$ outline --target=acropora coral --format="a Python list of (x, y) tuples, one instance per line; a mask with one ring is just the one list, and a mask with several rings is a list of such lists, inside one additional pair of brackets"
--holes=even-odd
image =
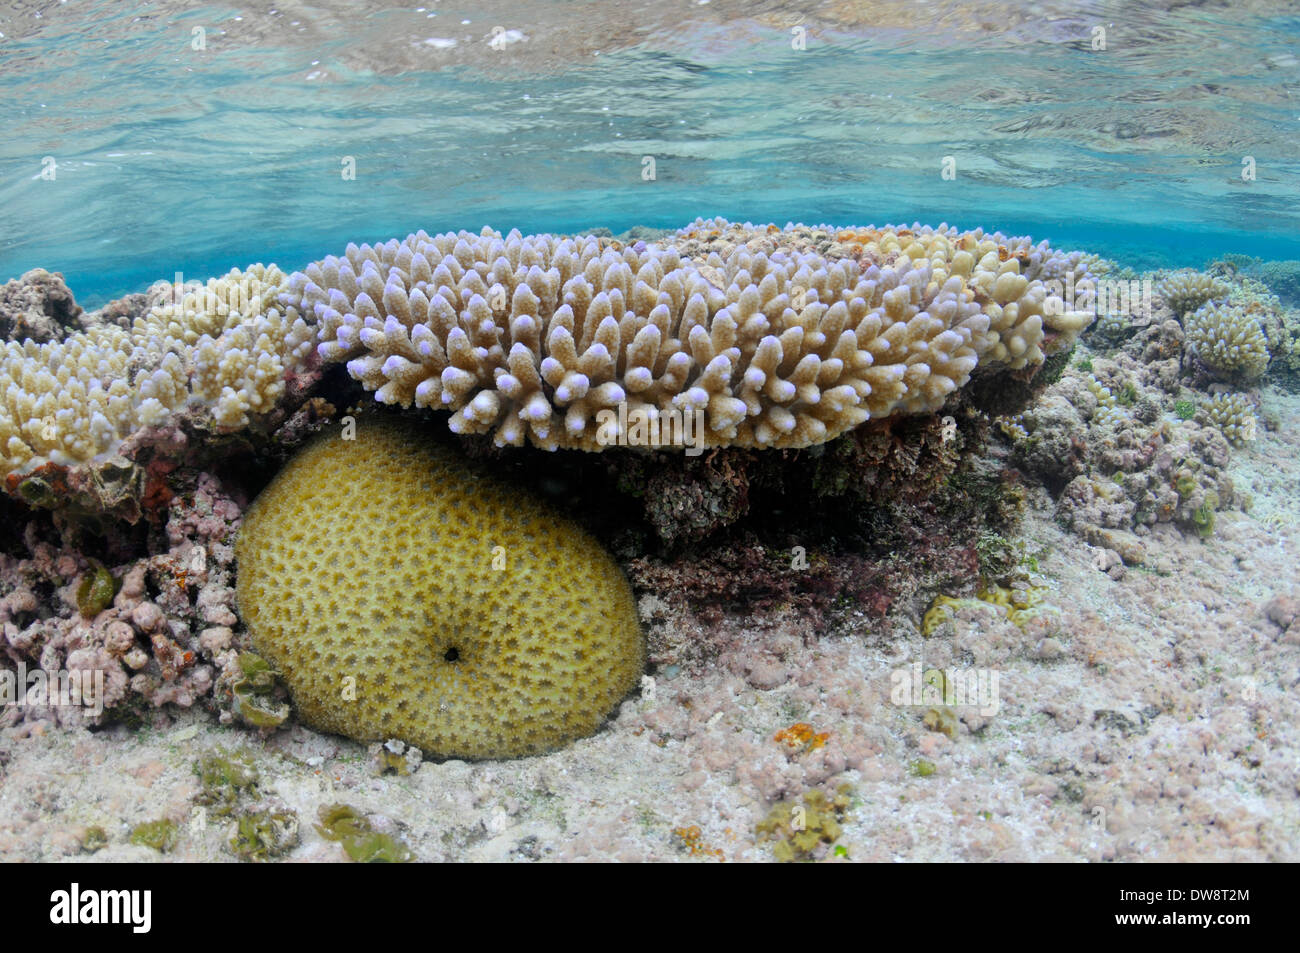
[(1259, 320), (1247, 308), (1226, 303), (1222, 306), (1207, 304), (1183, 318), (1188, 348), (1213, 374), (1221, 379), (1253, 380), (1263, 375), (1268, 366), (1270, 357), (1267, 342)]
[(348, 372), (384, 403), (452, 410), (450, 427), (456, 433), (492, 433), (496, 444), (601, 450), (628, 426), (602, 413), (624, 405), (628, 420), (680, 421), (683, 414), (703, 414), (705, 444), (800, 448), (824, 442), (869, 419), (934, 411), (980, 367), (1013, 370), (1042, 363), (1045, 354), (1066, 349), (1092, 318), (1088, 311), (1067, 311), (1061, 294), (1043, 282), (1073, 273), (1078, 260), (1023, 241), (1011, 254), (1002, 236), (944, 228), (888, 229), (839, 234), (841, 241), (856, 240), (857, 255), (835, 259), (794, 248), (799, 230), (768, 227), (748, 242), (692, 260), (677, 246), (701, 230), (721, 234), (731, 223), (716, 219), (683, 231), (678, 242), (616, 246), (590, 235), (566, 240), (553, 235), (420, 233), (374, 246), (357, 244), (291, 275), (281, 301), (291, 314), (315, 315), (325, 361), (347, 361)]
[(160, 302), (126, 329), (110, 322), (98, 323), (45, 343), (8, 341), (0, 358), (0, 466), (6, 471), (28, 471), (43, 463), (67, 465), (111, 458), (127, 437), (142, 429), (157, 426), (192, 403), (206, 410), (215, 428), (236, 429), (248, 424), (249, 414), (269, 411), (284, 389), (286, 374), (312, 356), (313, 332), (300, 317), (282, 312), (271, 303), (285, 279), (276, 267), (252, 266), (187, 290), (178, 302)]
[(1191, 270), (1182, 270), (1171, 274), (1157, 284), (1155, 290), (1165, 301), (1177, 317), (1197, 309), (1207, 302), (1223, 298), (1229, 293), (1229, 286), (1219, 278), (1208, 274)]
[(451, 451), (434, 446), (421, 428), (371, 416), (357, 421), (355, 440), (337, 432), (321, 435), (286, 466), (248, 511), (237, 540), (238, 604), (257, 648), (284, 678), (300, 719), (311, 727), (369, 741), (398, 738), (435, 757), (498, 758), (542, 752), (593, 733), (618, 702), (637, 685), (644, 665), (644, 645), (630, 589), (618, 567), (593, 539), (547, 505), (474, 469)]
[(213, 467), (218, 456), (294, 442), (336, 413), (318, 388), (333, 361), (343, 361), (380, 400), (449, 411), (453, 431), (491, 434), (498, 443), (602, 449), (609, 443), (688, 443), (695, 448), (816, 446), (869, 419), (879, 424), (935, 409), (984, 381), (981, 400), (1005, 391), (1019, 410), (1037, 369), (1068, 350), (1092, 313), (1066, 310), (1069, 291), (1091, 281), (1085, 256), (998, 234), (929, 227), (866, 229), (736, 224), (714, 219), (628, 246), (603, 238), (456, 233), (360, 247), (287, 278), (275, 265), (255, 265), (205, 282), (163, 283), (85, 316), (42, 284), (40, 309), (62, 309), (46, 341), (7, 342), (0, 364), (0, 466), (7, 491), (28, 505), (135, 521), (164, 519), (174, 470)]
[(1204, 409), (1207, 420), (1222, 432), (1229, 442), (1236, 446), (1242, 446), (1256, 439), (1257, 421), (1252, 402), (1246, 395), (1238, 393), (1217, 395), (1205, 404)]

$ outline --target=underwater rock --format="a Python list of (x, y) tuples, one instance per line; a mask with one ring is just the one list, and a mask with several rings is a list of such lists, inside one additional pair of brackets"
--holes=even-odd
[(1251, 423), (1236, 415), (1238, 406), (1224, 404), (1225, 426), (1212, 416), (1213, 400), (1189, 406), (1166, 383), (1164, 362), (1145, 365), (1122, 350), (1112, 358), (1089, 358), (1090, 372), (1073, 367), (1020, 417), (1021, 431), (1003, 429), (1012, 444), (1013, 460), (1051, 489), (1057, 499), (1057, 519), (1094, 545), (1119, 552), (1128, 564), (1144, 562), (1147, 551), (1138, 534), (1159, 523), (1173, 522), (1189, 535), (1206, 536), (1212, 532), (1215, 511), (1242, 504), (1225, 470), (1232, 452), (1225, 432), (1241, 439)]
[(52, 273), (38, 268), (27, 272), (20, 279), (12, 279), (0, 287), (0, 336), (4, 341), (21, 343), (30, 340), (38, 344), (62, 338), (71, 329), (80, 329), (83, 312), (65, 283), (61, 273)]

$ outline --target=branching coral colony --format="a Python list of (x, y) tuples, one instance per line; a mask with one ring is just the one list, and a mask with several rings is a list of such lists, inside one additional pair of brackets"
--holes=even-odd
[[(1003, 237), (932, 229), (839, 232), (840, 255), (817, 253), (812, 230), (767, 231), (703, 221), (668, 243), (614, 247), (594, 238), (484, 234), (411, 235), (403, 242), (349, 248), (290, 276), (284, 305), (317, 318), (323, 359), (348, 361), (348, 372), (385, 404), (452, 409), (452, 431), (493, 434), (497, 444), (598, 449), (598, 412), (623, 404), (654, 417), (679, 412), (704, 412), (707, 444), (787, 448), (822, 443), (871, 418), (936, 411), (978, 366), (1014, 370), (1041, 363), (1045, 354), (1070, 346), (1091, 315), (1067, 309), (1042, 281), (1044, 275), (1088, 276), (1080, 261), (1025, 242), (1011, 255)], [(699, 241), (731, 230), (735, 237), (725, 255)]]
[(822, 443), (869, 419), (935, 411), (978, 370), (1011, 372), (1039, 365), (1047, 354), (1068, 348), (1092, 316), (1065, 308), (1064, 288), (1090, 279), (1083, 255), (1056, 253), (1045, 244), (948, 228), (831, 229), (738, 225), (711, 219), (659, 241), (625, 246), (592, 236), (449, 233), (349, 248), (288, 276), (258, 264), (187, 291), (179, 302), (159, 303), (127, 327), (104, 321), (54, 342), (6, 343), (0, 375), (0, 464), (12, 475), (27, 475), (46, 465), (102, 464), (132, 447), (131, 438), (191, 411), (215, 432), (240, 431), (271, 411), (290, 380), (321, 363), (346, 362), (347, 370), (383, 403), (451, 410), (454, 432), (491, 433), (498, 444), (600, 450), (598, 412), (618, 405), (656, 415), (702, 411), (709, 446), (800, 447)]

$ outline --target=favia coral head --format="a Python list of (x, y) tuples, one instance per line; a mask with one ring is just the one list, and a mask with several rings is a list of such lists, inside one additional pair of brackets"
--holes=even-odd
[(630, 588), (614, 561), (583, 530), (532, 497), (477, 472), (452, 452), (433, 446), (417, 427), (363, 417), (352, 440), (336, 433), (323, 435), (291, 461), (250, 508), (237, 540), (238, 606), (257, 647), (281, 672), (302, 721), (315, 728), (369, 741), (398, 738), (435, 757), (496, 758), (540, 753), (592, 733), (638, 681), (644, 665), (644, 645)]
[(325, 361), (347, 361), (347, 370), (383, 403), (451, 410), (453, 432), (492, 434), (496, 444), (601, 450), (619, 436), (610, 430), (615, 407), (627, 411), (622, 419), (679, 420), (684, 413), (702, 417), (706, 445), (794, 448), (822, 443), (870, 419), (936, 411), (977, 369), (1013, 371), (1038, 366), (1049, 352), (1068, 348), (1092, 314), (1068, 309), (1047, 281), (1080, 270), (1080, 259), (1016, 240), (947, 228), (875, 229), (834, 235), (821, 229), (738, 226), (712, 219), (658, 243), (626, 246), (589, 236), (447, 233), (431, 237), (423, 232), (375, 246), (352, 246), (291, 276), (280, 303), (316, 319)]

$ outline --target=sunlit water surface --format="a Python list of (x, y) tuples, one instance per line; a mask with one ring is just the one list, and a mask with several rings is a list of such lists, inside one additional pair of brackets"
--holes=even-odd
[(1200, 264), (1225, 252), (1300, 259), (1300, 17), (1292, 4), (1041, 3), (1008, 12), (1008, 4), (824, 2), (794, 10), (781, 3), (466, 4), (427, 2), (367, 16), (358, 3), (265, 4), (258, 8), (115, 2), (10, 3), (0, 15), (0, 281), (39, 266), (62, 271), (82, 302), (94, 303), (181, 271), (196, 277), (258, 260), (294, 267), (355, 241), (381, 240), (417, 229), (518, 228), (526, 232), (681, 225), (701, 214), (757, 221), (857, 224), (915, 221), (995, 228), (1103, 253), (1137, 266)]

